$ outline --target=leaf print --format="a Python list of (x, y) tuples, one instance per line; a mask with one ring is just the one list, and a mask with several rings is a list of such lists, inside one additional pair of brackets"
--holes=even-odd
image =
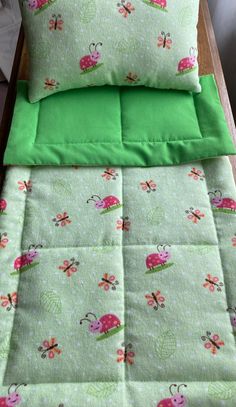
[(215, 383), (211, 383), (208, 388), (208, 395), (212, 398), (220, 400), (228, 400), (233, 398), (236, 394), (236, 384), (231, 382), (213, 382)]
[(155, 225), (158, 225), (163, 221), (165, 213), (163, 208), (160, 206), (156, 206), (156, 207), (150, 210), (147, 214), (147, 219), (148, 223)]
[(179, 13), (179, 24), (184, 27), (186, 27), (190, 25), (192, 21), (192, 9), (191, 5), (189, 5), (187, 6), (182, 8)]
[(116, 383), (95, 383), (97, 384), (92, 384), (88, 387), (87, 392), (87, 394), (94, 397), (98, 399), (105, 399), (109, 397), (110, 395), (116, 391), (117, 385)]
[(174, 334), (170, 329), (165, 329), (167, 330), (162, 331), (157, 341), (156, 346), (156, 351), (158, 356), (160, 360), (165, 360), (169, 358), (175, 353), (177, 345), (176, 342), (176, 338)]
[(0, 345), (0, 359), (7, 359), (9, 353), (10, 347), (9, 340), (10, 339), (6, 338), (5, 339)]
[(41, 305), (48, 313), (57, 314), (61, 314), (62, 310), (62, 305), (61, 300), (59, 296), (55, 291), (51, 290), (47, 290), (47, 291), (42, 292), (40, 296), (40, 301)]
[(120, 39), (116, 46), (115, 46), (117, 51), (122, 54), (126, 54), (126, 53), (130, 54), (135, 53), (138, 48), (140, 47), (140, 43), (139, 40), (134, 37), (125, 38), (127, 37)]
[(54, 179), (51, 186), (52, 186), (52, 191), (57, 194), (59, 195), (64, 194), (68, 195), (72, 194), (72, 190), (71, 186), (63, 179), (61, 178), (58, 178)]
[(80, 3), (79, 15), (79, 19), (82, 23), (87, 24), (91, 22), (94, 18), (96, 15), (96, 1), (94, 0), (81, 0)]

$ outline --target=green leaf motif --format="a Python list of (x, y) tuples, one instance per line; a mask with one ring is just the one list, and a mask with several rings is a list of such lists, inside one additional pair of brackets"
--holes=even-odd
[(88, 387), (87, 392), (87, 394), (94, 397), (98, 399), (105, 399), (109, 397), (113, 393), (114, 393), (117, 387), (117, 383), (95, 383), (97, 384), (92, 384)]
[(170, 329), (165, 329), (167, 330), (162, 331), (159, 336), (156, 345), (156, 351), (158, 356), (160, 360), (165, 360), (169, 358), (175, 353), (177, 345), (176, 340), (176, 338), (174, 334)]
[(163, 220), (165, 215), (164, 209), (160, 206), (156, 206), (156, 207), (150, 210), (147, 214), (147, 219), (148, 223), (155, 225), (159, 225)]
[(42, 292), (40, 296), (40, 301), (41, 305), (44, 309), (46, 311), (49, 313), (54, 314), (61, 314), (62, 310), (62, 305), (61, 300), (59, 296), (56, 292), (52, 290), (47, 290), (49, 291)]
[(86, 24), (90, 23), (95, 17), (96, 15), (96, 1), (94, 0), (84, 0), (80, 2), (79, 19), (82, 23)]
[(6, 338), (5, 339), (0, 345), (0, 359), (7, 359), (9, 353), (10, 347), (9, 340), (10, 339)]
[(191, 5), (189, 6), (187, 6), (181, 9), (179, 15), (179, 23), (182, 27), (186, 27), (191, 24), (191, 23), (193, 19), (192, 9)]
[(52, 181), (52, 191), (57, 194), (59, 195), (64, 194), (68, 195), (72, 194), (72, 189), (70, 185), (63, 179), (59, 178), (57, 178)]
[(116, 45), (115, 47), (118, 52), (122, 54), (124, 53), (128, 53), (130, 54), (135, 53), (138, 48), (140, 47), (140, 43), (139, 40), (134, 37), (129, 37), (131, 38), (124, 38), (120, 40), (119, 41)]
[(212, 398), (220, 400), (228, 400), (233, 398), (236, 394), (236, 384), (232, 382), (213, 382), (215, 383), (211, 383), (208, 388), (208, 395)]

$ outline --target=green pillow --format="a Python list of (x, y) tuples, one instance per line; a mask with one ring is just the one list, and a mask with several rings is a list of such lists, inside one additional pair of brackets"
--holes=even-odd
[(200, 92), (201, 88), (199, 82), (197, 56), (197, 28), (199, 0), (57, 0), (21, 0), (23, 20), (30, 56), (30, 79), (29, 98), (32, 103), (53, 93), (73, 88), (107, 85), (128, 85), (132, 86), (141, 85), (157, 88), (170, 88)]

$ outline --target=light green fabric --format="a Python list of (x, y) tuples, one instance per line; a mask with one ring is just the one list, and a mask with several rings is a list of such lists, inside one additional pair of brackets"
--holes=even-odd
[(66, 0), (25, 0), (20, 2), (30, 55), (30, 80), (29, 99), (34, 102), (53, 93), (68, 89), (92, 86), (111, 85), (144, 85), (150, 87), (182, 89), (199, 92), (200, 88), (198, 76), (197, 51), (197, 26), (199, 0), (119, 0)]
[[(29, 383), (18, 390), (22, 398), (21, 407), (58, 407), (61, 402), (66, 407), (90, 406), (107, 407), (155, 407), (161, 399), (170, 397), (168, 388), (173, 383), (188, 385), (179, 391), (187, 398), (187, 406), (222, 407), (234, 407), (236, 403), (236, 377), (235, 340), (227, 308), (236, 306), (235, 277), (236, 245), (236, 211), (216, 209), (210, 202), (215, 196), (207, 194), (220, 189), (223, 198), (236, 199), (236, 192), (228, 158), (220, 158), (176, 167), (132, 168), (91, 168), (13, 167), (8, 169), (1, 204), (0, 228), (2, 244), (0, 251), (0, 284), (2, 297), (17, 291), (19, 299), (18, 309), (8, 311), (1, 305), (0, 350), (1, 396), (6, 396), (9, 383)], [(102, 337), (88, 332), (88, 321), (80, 322), (87, 312), (93, 312), (99, 318), (108, 313), (116, 314), (124, 328), (117, 332), (111, 330)], [(171, 244), (165, 248), (171, 257), (151, 273), (147, 272), (146, 257), (152, 253), (157, 253), (157, 245)], [(18, 271), (14, 267), (15, 258), (26, 252), (31, 244), (44, 246), (36, 249), (38, 256)], [(42, 342), (54, 337), (61, 352), (52, 359), (40, 357)], [(116, 207), (96, 209), (94, 201), (87, 201), (93, 195), (99, 195), (101, 200), (110, 195), (117, 197)], [(203, 337), (207, 331), (219, 336), (219, 348), (214, 356), (204, 345)], [(160, 290), (166, 308), (155, 309), (147, 304), (147, 296)], [(117, 350), (124, 349), (123, 343), (132, 345), (131, 364), (117, 361)], [(119, 284), (106, 290), (98, 285), (113, 275)], [(67, 211), (67, 223), (63, 226), (58, 218), (58, 227), (54, 218)], [(62, 271), (72, 263), (74, 268)], [(215, 285), (205, 281), (214, 278)], [(125, 222), (123, 231), (121, 216)]]
[(109, 87), (74, 90), (61, 93), (45, 99), (32, 105), (27, 100), (27, 84), (19, 81), (16, 104), (8, 143), (4, 158), (4, 164), (45, 165), (127, 165), (136, 166), (171, 165), (223, 155), (235, 154), (235, 149), (225, 119), (213, 75), (201, 77), (202, 91), (199, 95), (186, 92), (140, 88), (127, 88)]

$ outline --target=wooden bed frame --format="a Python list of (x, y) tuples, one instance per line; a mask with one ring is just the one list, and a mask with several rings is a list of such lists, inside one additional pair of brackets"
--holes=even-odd
[[(208, 6), (207, 0), (200, 0), (200, 12), (198, 28), (199, 63), (200, 71), (200, 75), (204, 75), (214, 73), (218, 87), (221, 100), (224, 109), (227, 122), (233, 139), (236, 146), (236, 131), (232, 112), (230, 104), (221, 64)], [(28, 79), (28, 56), (24, 38), (23, 28), (21, 28), (18, 41), (12, 73), (10, 82), (8, 85), (4, 84), (0, 84), (0, 163), (2, 163), (3, 154), (5, 149), (10, 128), (16, 92), (16, 83), (17, 79)], [(234, 175), (236, 181), (236, 157), (230, 157)], [(0, 165), (0, 191), (3, 180), (5, 169)]]

